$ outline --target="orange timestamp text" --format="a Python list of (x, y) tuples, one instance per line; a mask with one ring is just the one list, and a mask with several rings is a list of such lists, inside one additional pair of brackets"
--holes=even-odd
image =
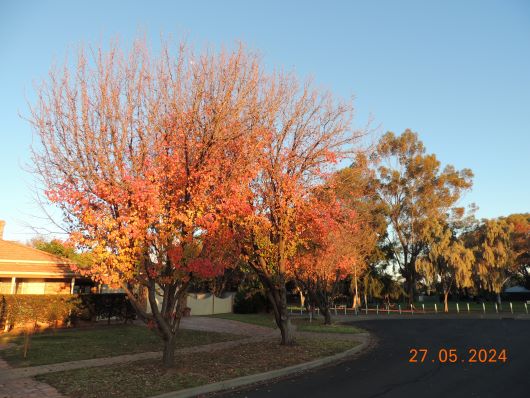
[(425, 348), (411, 348), (409, 351), (410, 356), (408, 362), (413, 363), (437, 362), (440, 363), (484, 363), (506, 363), (508, 359), (507, 351), (505, 348), (498, 350), (495, 348), (470, 348), (464, 353), (459, 352), (456, 348), (441, 348), (432, 352)]

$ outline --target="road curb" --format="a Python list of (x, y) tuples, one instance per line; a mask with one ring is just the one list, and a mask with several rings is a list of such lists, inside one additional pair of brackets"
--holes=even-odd
[(362, 332), (363, 338), (360, 344), (346, 351), (326, 357), (321, 358), (308, 362), (266, 372), (245, 376), (218, 382), (187, 389), (170, 392), (150, 397), (151, 398), (189, 398), (198, 396), (204, 394), (212, 393), (245, 386), (260, 382), (266, 381), (296, 373), (312, 369), (338, 361), (349, 357), (362, 351), (368, 347), (370, 342), (370, 335)]

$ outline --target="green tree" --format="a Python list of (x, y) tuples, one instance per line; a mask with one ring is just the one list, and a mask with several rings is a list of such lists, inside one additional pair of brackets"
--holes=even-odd
[(381, 294), (383, 290), (383, 285), (380, 279), (378, 273), (374, 269), (370, 269), (364, 275), (361, 280), (361, 288), (364, 298), (364, 302), (366, 306), (368, 302), (368, 298), (381, 298)]
[(29, 243), (31, 247), (44, 251), (57, 256), (69, 259), (81, 268), (89, 267), (93, 260), (91, 254), (87, 252), (83, 253), (77, 252), (74, 247), (59, 239), (46, 240), (44, 237), (38, 237), (32, 239)]
[[(369, 298), (374, 298), (383, 300), (386, 305), (390, 305), (392, 300), (397, 300), (405, 293), (400, 282), (396, 280), (390, 275), (386, 273), (384, 268), (372, 264), (365, 273), (361, 279), (359, 289), (363, 296), (366, 304)], [(355, 281), (352, 277), (351, 282), (351, 290), (354, 291), (355, 287)]]
[(452, 289), (457, 288), (464, 288), (473, 286), (472, 272), (475, 259), (474, 254), (472, 249), (467, 248), (462, 240), (458, 238), (455, 228), (446, 223), (433, 222), (429, 229), (427, 242), (427, 249), (418, 259), (416, 263), (417, 270), (424, 278), (427, 284), (431, 284), (439, 283), (441, 287), (444, 298), (444, 310), (448, 313), (448, 297)]
[(511, 246), (511, 235), (514, 227), (505, 220), (499, 219), (495, 220), (484, 220), (480, 226), (468, 235), (468, 239), (471, 238), (470, 243), (473, 244), (476, 259), (474, 273), (480, 287), (491, 292), (496, 293), (497, 297), (497, 302), (501, 304), (500, 294), (505, 283), (516, 273), (517, 269), (514, 259), (514, 253)]
[(402, 286), (400, 282), (396, 280), (390, 275), (386, 273), (382, 273), (379, 277), (382, 284), (382, 289), (380, 293), (380, 298), (382, 298), (389, 307), (391, 300), (397, 300), (405, 294)]
[(377, 163), (376, 171), (378, 180), (377, 191), (380, 200), (383, 204), (388, 224), (387, 247), (390, 261), (396, 264), (405, 281), (409, 302), (413, 302), (417, 279), (416, 262), (427, 246), (427, 226), (433, 220), (445, 221), (453, 212), (463, 212), (463, 210), (455, 207), (463, 192), (471, 188), (473, 175), (470, 169), (456, 170), (451, 164), (442, 169), (440, 162), (434, 154), (427, 154), (424, 146), (415, 133), (407, 129), (402, 135), (398, 136), (391, 132), (386, 133), (379, 142), (374, 155)]
[(513, 257), (514, 265), (517, 269), (518, 276), (529, 289), (530, 287), (530, 213), (523, 214), (512, 214), (505, 218), (506, 221), (513, 226), (510, 239), (513, 252)]

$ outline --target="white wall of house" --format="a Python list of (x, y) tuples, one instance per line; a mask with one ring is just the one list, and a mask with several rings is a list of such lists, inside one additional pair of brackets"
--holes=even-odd
[(0, 294), (65, 294), (72, 293), (72, 284), (75, 281), (68, 279), (56, 279), (34, 278), (15, 278), (0, 278)]
[(45, 292), (46, 283), (44, 279), (30, 279), (28, 280), (21, 280), (17, 283), (16, 288), (16, 294), (44, 294)]

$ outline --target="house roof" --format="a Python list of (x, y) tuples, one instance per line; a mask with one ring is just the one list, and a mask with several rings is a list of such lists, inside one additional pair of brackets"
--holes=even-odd
[(50, 278), (64, 278), (76, 276), (70, 267), (74, 264), (68, 259), (56, 256), (49, 253), (14, 242), (0, 239), (0, 277)]

